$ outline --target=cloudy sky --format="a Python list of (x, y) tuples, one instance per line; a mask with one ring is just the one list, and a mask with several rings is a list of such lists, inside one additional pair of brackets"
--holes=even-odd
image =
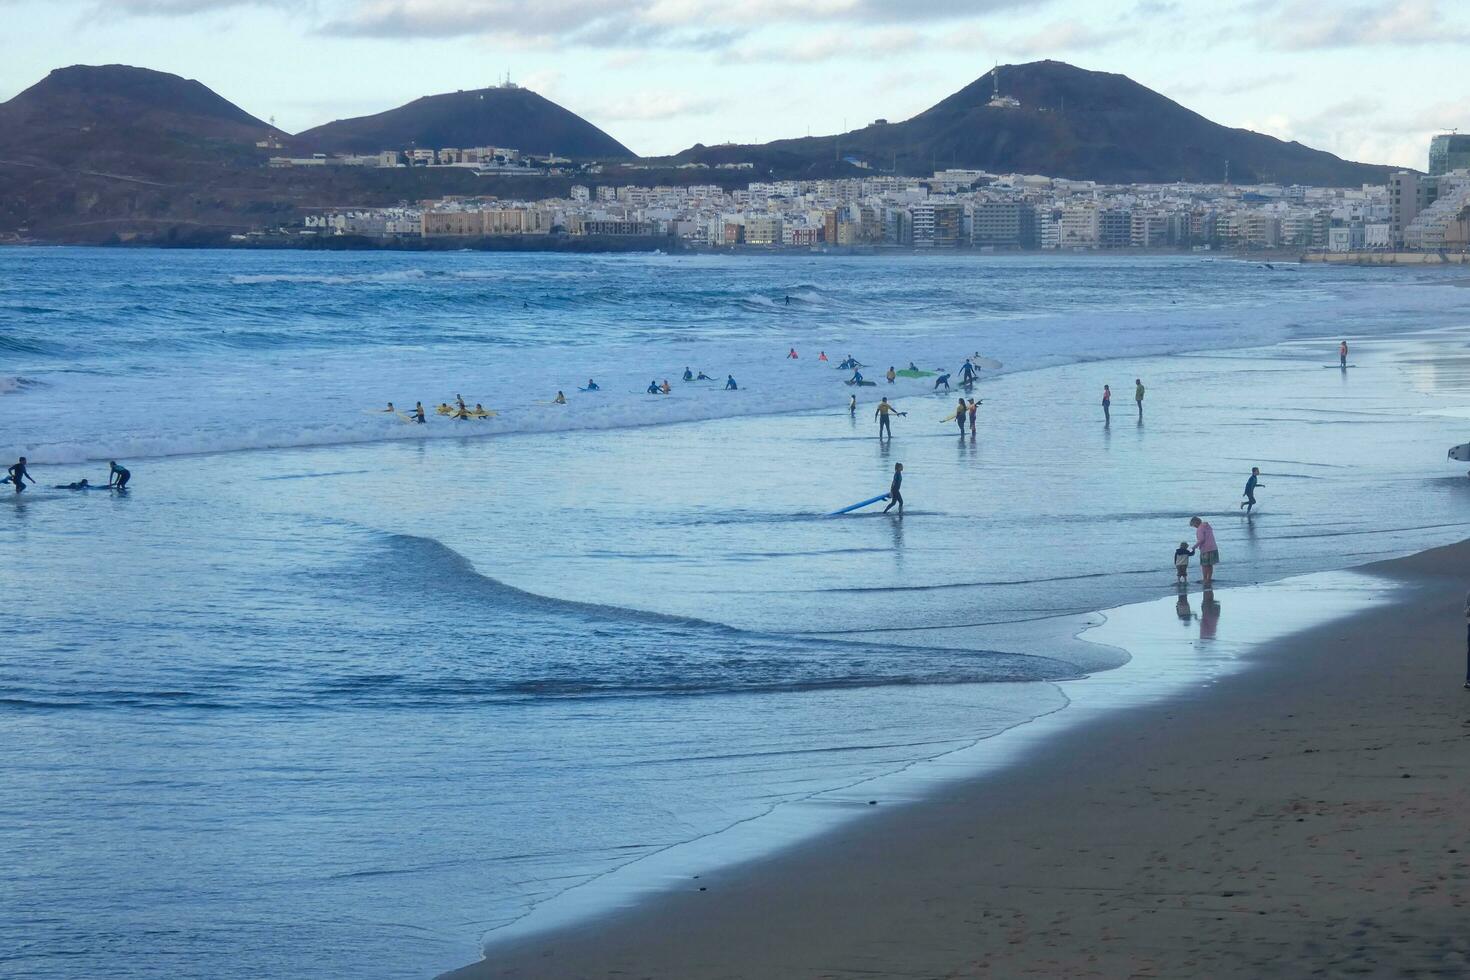
[(0, 65), (0, 99), (7, 99), (61, 65), (128, 63), (196, 78), (248, 111), (289, 131), (399, 105), (421, 95), (494, 84), (506, 75), (581, 114), (641, 154), (669, 153), (696, 142), (757, 141), (858, 127), (876, 117), (906, 119), (978, 77), (995, 64), (1052, 58), (1132, 77), (1217, 121), (1300, 141), (1354, 159), (1424, 168), (1428, 135), (1449, 128), (1470, 129), (1470, 3), (1464, 0), (674, 0), (0, 0), (8, 35)]

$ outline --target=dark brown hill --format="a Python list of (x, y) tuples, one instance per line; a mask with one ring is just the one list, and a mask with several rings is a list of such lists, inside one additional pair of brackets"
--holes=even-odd
[(633, 152), (591, 123), (526, 88), (504, 86), (422, 97), (398, 108), (369, 116), (336, 121), (297, 134), (294, 142), (305, 151), (371, 153), (382, 149), (502, 146), (528, 153), (554, 153), (574, 159), (634, 157)]
[[(948, 166), (1117, 182), (1222, 181), (1228, 164), (1232, 182), (1269, 182), (1345, 186), (1384, 182), (1391, 168), (1347, 161), (1328, 153), (1247, 130), (1221, 126), (1122, 75), (1084, 70), (1061, 62), (1043, 61), (997, 68), (908, 121), (867, 127), (840, 135), (778, 141), (756, 146), (694, 147), (676, 156), (676, 162), (753, 162), (759, 170), (790, 176), (855, 172), (843, 158), (856, 158), (876, 169), (920, 176)], [(992, 106), (998, 72), (1000, 95), (1018, 100), (1020, 106)]]

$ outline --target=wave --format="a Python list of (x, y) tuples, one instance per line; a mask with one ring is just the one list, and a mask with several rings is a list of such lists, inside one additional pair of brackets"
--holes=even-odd
[(283, 273), (237, 274), (229, 276), (229, 284), (238, 286), (245, 285), (297, 284), (326, 285), (391, 284), (428, 279), (429, 271), (421, 269), (405, 269), (371, 273)]

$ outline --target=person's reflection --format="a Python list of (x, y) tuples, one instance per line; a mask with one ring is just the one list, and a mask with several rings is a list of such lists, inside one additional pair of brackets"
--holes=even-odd
[(1202, 640), (1215, 638), (1221, 609), (1220, 603), (1216, 602), (1212, 590), (1207, 590), (1203, 592), (1199, 624), (1199, 635)]
[(888, 460), (890, 453), (890, 440), (879, 439), (878, 443), (878, 447), (880, 451), (880, 458), (884, 460)]
[(895, 566), (901, 566), (903, 562), (904, 548), (904, 520), (895, 520), (890, 522), (894, 553)]
[(1182, 587), (1178, 594), (1178, 598), (1176, 604), (1176, 614), (1182, 625), (1186, 626), (1193, 620), (1194, 616), (1189, 600), (1187, 591)]

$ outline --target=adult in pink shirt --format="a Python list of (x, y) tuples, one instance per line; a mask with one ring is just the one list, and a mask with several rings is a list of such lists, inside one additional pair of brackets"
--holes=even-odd
[(1196, 532), (1196, 550), (1200, 557), (1200, 563), (1203, 573), (1203, 583), (1205, 588), (1211, 588), (1214, 566), (1219, 563), (1219, 552), (1213, 530), (1210, 524), (1196, 515), (1189, 522)]

